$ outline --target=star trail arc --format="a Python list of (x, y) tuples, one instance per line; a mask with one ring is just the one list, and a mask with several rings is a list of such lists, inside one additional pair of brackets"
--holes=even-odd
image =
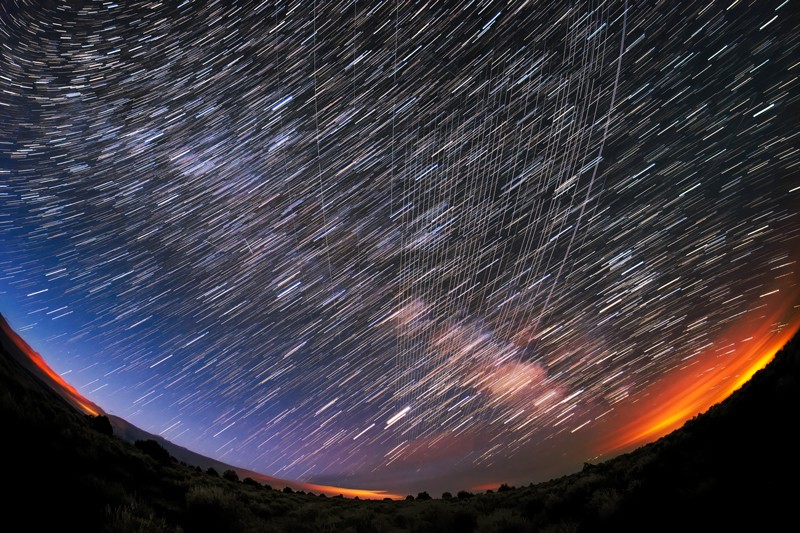
[[(600, 437), (620, 412), (632, 413), (667, 376), (707, 369), (721, 383), (735, 378), (752, 349), (797, 327), (798, 165), (797, 133), (798, 15), (786, 2), (674, 3), (599, 1), (560, 5), (544, 2), (397, 2), (82, 3), (6, 1), (0, 8), (0, 287), (3, 309), (59, 372), (98, 405), (192, 449), (271, 475), (317, 483), (399, 490), (440, 486), (453, 490), (497, 480), (528, 482), (578, 466), (602, 450)], [(563, 462), (547, 460), (555, 442), (565, 450)]]

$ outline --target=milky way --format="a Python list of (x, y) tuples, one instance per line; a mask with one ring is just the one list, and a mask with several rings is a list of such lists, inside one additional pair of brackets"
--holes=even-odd
[(676, 372), (730, 366), (752, 342), (796, 327), (800, 196), (798, 11), (788, 2), (660, 2), (309, 2), (111, 3), (3, 2), (0, 14), (0, 280), (2, 311), (69, 382), (106, 409), (187, 447), (247, 468), (288, 479), (377, 488), (462, 488), (495, 481), (523, 482), (563, 473), (602, 451), (589, 442)]

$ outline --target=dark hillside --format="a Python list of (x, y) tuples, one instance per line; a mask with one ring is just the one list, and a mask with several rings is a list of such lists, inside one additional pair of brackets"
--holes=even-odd
[(11, 524), (22, 524), (22, 530), (131, 531), (376, 531), (653, 531), (741, 529), (767, 531), (792, 522), (798, 470), (794, 433), (800, 396), (800, 338), (796, 335), (767, 366), (727, 400), (658, 441), (601, 464), (585, 466), (582, 472), (523, 488), (505, 487), (491, 494), (472, 495), (465, 492), (443, 499), (427, 499), (424, 492), (412, 501), (366, 501), (277, 490), (230, 472), (212, 472), (180, 463), (155, 441), (147, 440), (131, 444), (113, 436), (108, 419), (82, 415), (16, 361), (7, 342), (0, 343), (0, 416), (4, 427), (2, 445), (6, 490), (3, 530), (12, 531)]

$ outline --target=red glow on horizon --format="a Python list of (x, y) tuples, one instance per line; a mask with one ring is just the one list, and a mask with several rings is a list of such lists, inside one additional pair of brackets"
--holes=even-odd
[(403, 499), (404, 496), (382, 490), (360, 489), (348, 488), (299, 482), (293, 482), (276, 478), (258, 473), (253, 473), (254, 479), (263, 483), (289, 486), (295, 490), (299, 490), (310, 491), (324, 494), (328, 496), (336, 496), (341, 495), (345, 497), (375, 500), (388, 498), (393, 499)]
[[(1, 315), (0, 318), (0, 328), (14, 345), (40, 370), (51, 380), (50, 386), (56, 388), (56, 392), (69, 401), (85, 414), (96, 416), (104, 413), (99, 407), (84, 396), (50, 367), (38, 352), (37, 352), (14, 331)], [(294, 482), (285, 482), (286, 483), (301, 490), (314, 491), (332, 496), (341, 495), (352, 498), (369, 499), (404, 499), (401, 495), (379, 490), (358, 489)], [(262, 481), (268, 482), (284, 482), (274, 478), (259, 475)]]
[(308, 490), (315, 491), (335, 496), (340, 494), (346, 497), (354, 498), (357, 497), (361, 499), (382, 499), (386, 498), (397, 499), (404, 499), (402, 495), (390, 493), (386, 491), (380, 490), (356, 489), (303, 483), (302, 485)]
[(742, 328), (733, 328), (724, 339), (745, 337), (745, 340), (729, 343), (735, 345), (734, 354), (725, 355), (723, 361), (715, 349), (710, 349), (696, 357), (697, 362), (675, 371), (649, 388), (639, 401), (621, 409), (618, 418), (631, 420), (621, 425), (600, 444), (601, 454), (606, 454), (627, 451), (645, 443), (654, 441), (683, 425), (686, 421), (723, 401), (750, 379), (757, 371), (765, 367), (800, 328), (799, 321), (777, 333), (771, 332), (770, 327), (788, 306), (784, 306), (780, 313), (776, 313), (749, 335), (739, 333)]
[(494, 490), (498, 489), (501, 485), (501, 483), (495, 482), (491, 482), (487, 483), (484, 483), (472, 486), (470, 490), (478, 492), (489, 490)]
[(41, 356), (16, 333), (4, 319), (0, 318), (0, 327), (8, 337), (26, 357), (52, 381), (54, 385), (61, 388), (58, 392), (63, 396), (66, 394), (74, 403), (84, 414), (88, 414), (94, 416), (99, 416), (103, 411), (96, 405), (85, 397), (76, 389), (52, 369)]

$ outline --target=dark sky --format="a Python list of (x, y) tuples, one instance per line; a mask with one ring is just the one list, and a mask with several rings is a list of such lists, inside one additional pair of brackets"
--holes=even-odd
[(656, 437), (720, 399), (800, 325), (797, 261), (800, 250), (799, 11), (789, 2), (722, 2), (182, 2), (3, 2), (0, 8), (0, 311), (67, 381), (108, 411), (189, 448), (240, 466), (287, 479), (390, 491), (448, 490), (549, 479)]

